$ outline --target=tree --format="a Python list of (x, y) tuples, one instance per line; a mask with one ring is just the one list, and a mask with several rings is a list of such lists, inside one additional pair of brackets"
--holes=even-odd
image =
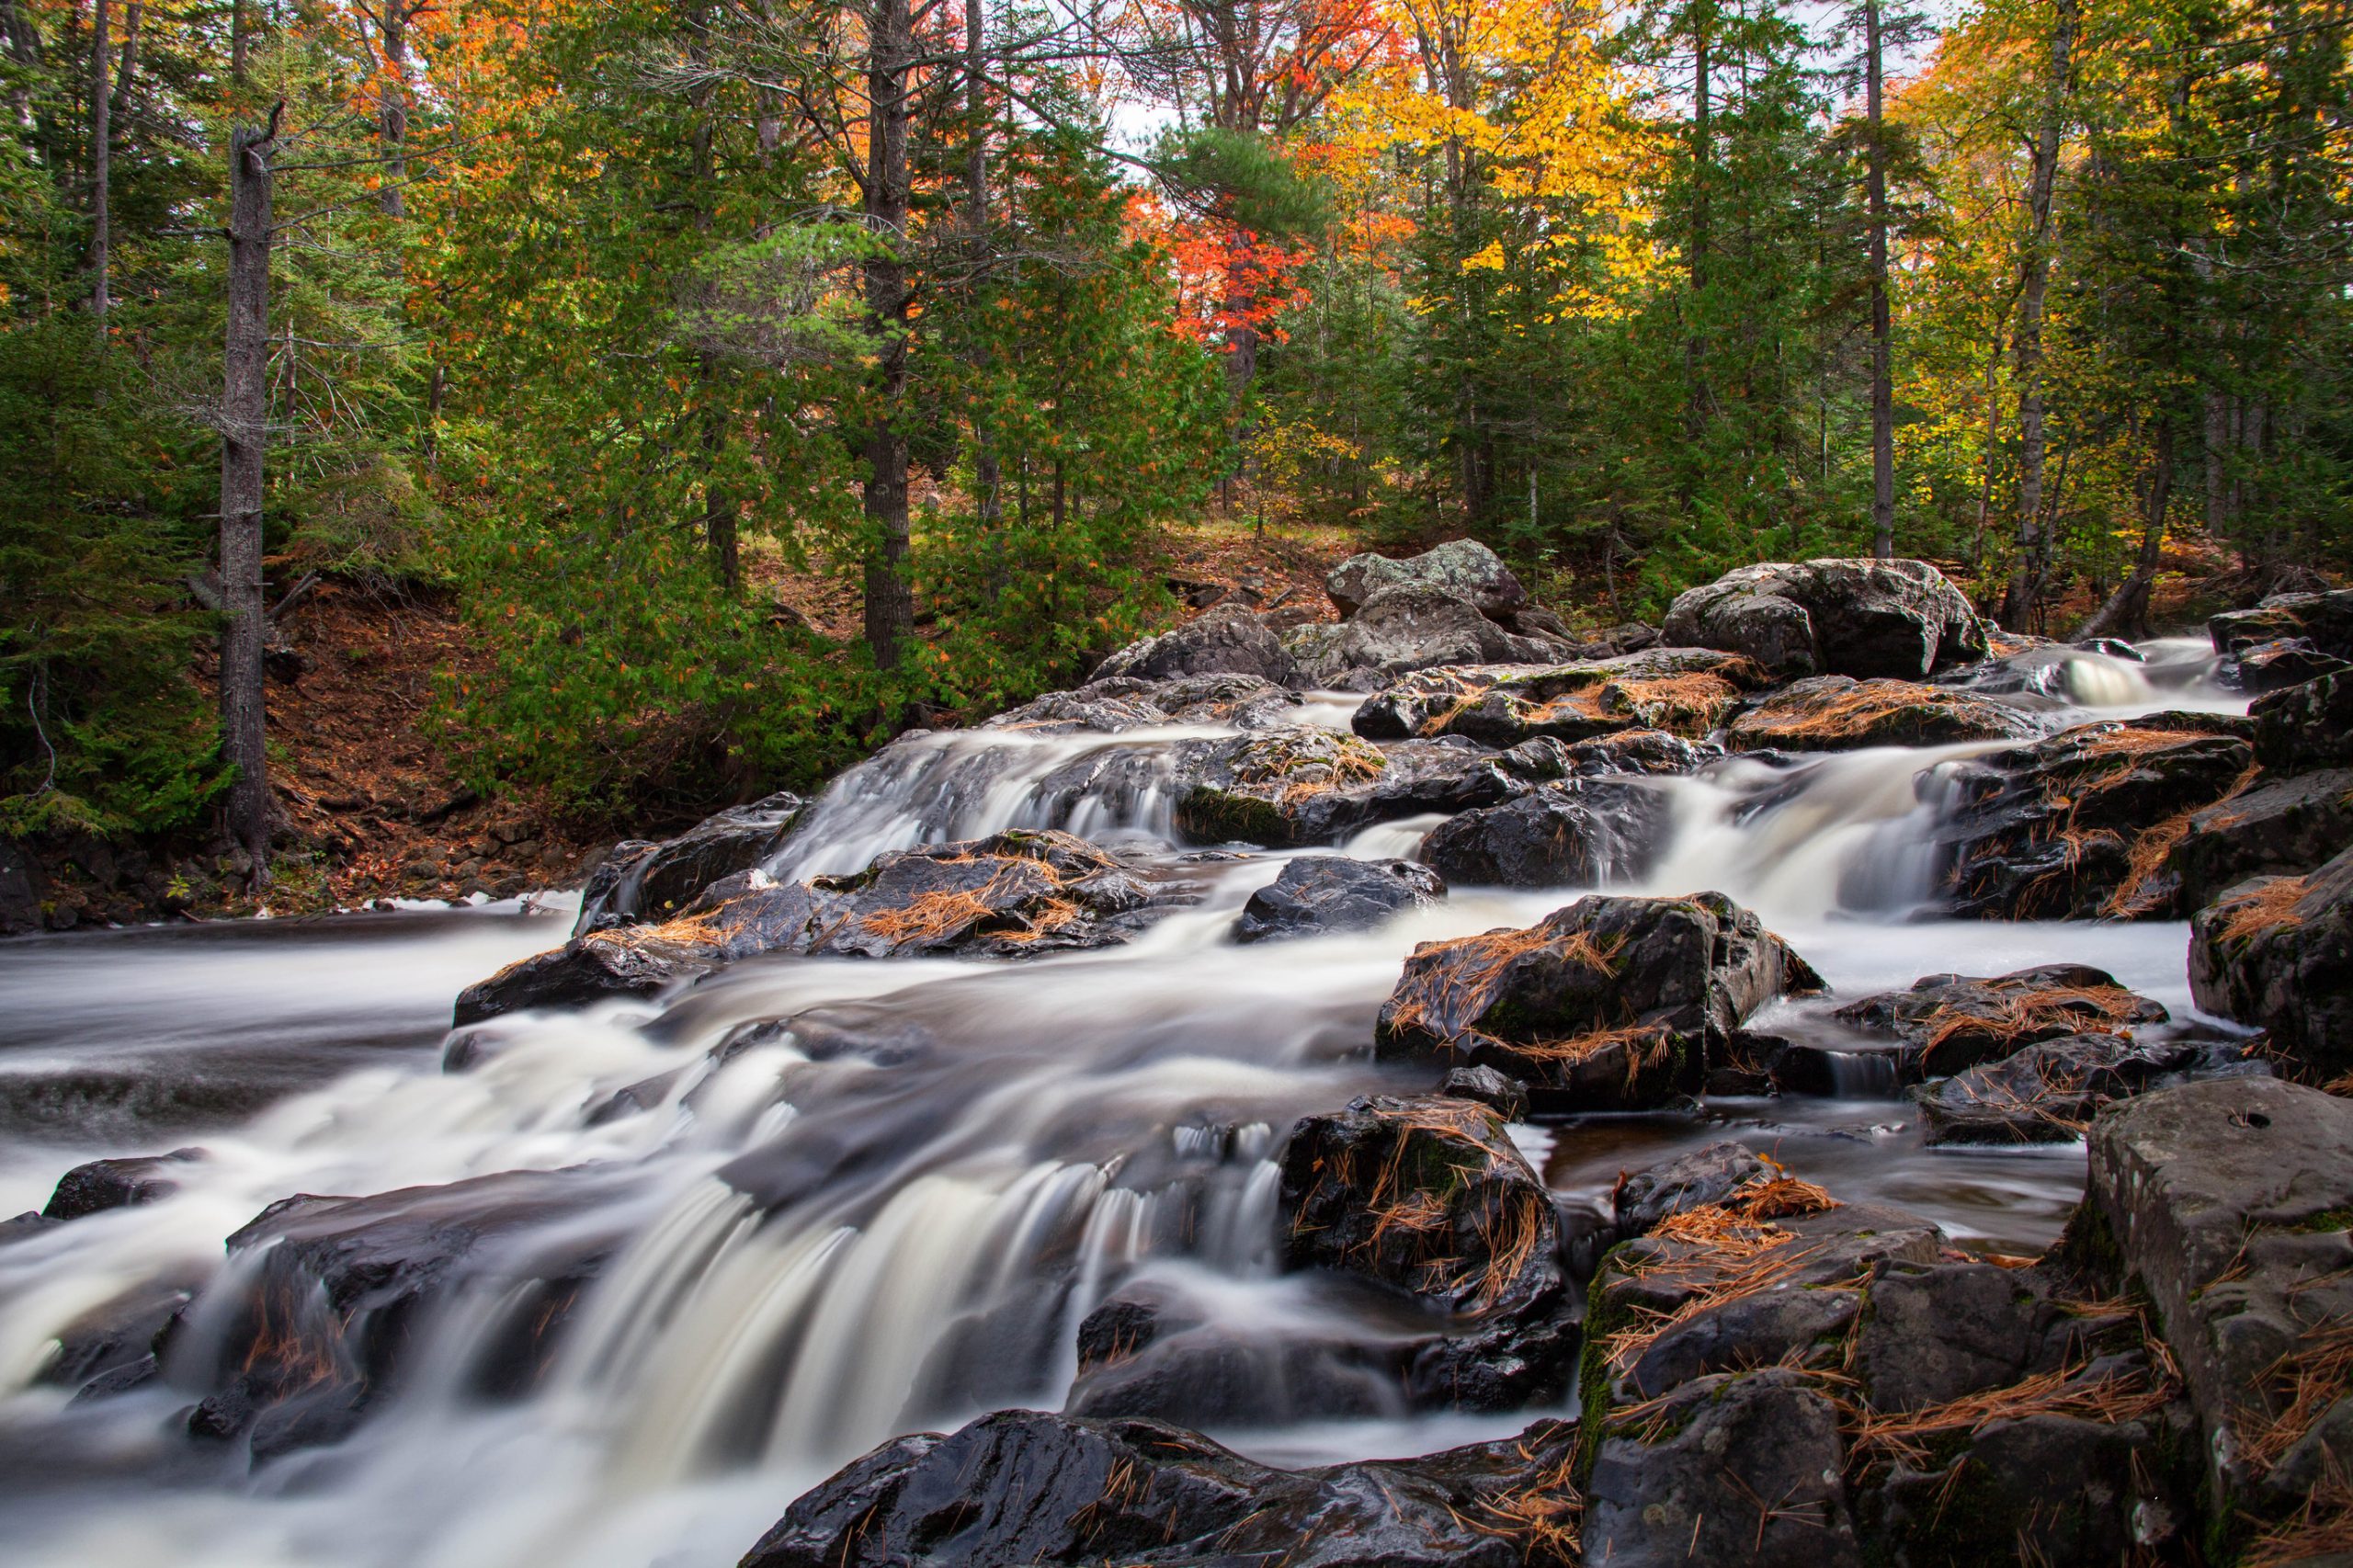
[(220, 417), (222, 435), (220, 553), (223, 628), (219, 681), (224, 758), (239, 770), (229, 798), (230, 832), (250, 858), (256, 885), (267, 882), (272, 807), (267, 762), (263, 648), (266, 629), (262, 555), (267, 419), (268, 290), (273, 233), (273, 173), (267, 155), (277, 137), (279, 109), (274, 109), (266, 129), (234, 129), (229, 143), (228, 317)]

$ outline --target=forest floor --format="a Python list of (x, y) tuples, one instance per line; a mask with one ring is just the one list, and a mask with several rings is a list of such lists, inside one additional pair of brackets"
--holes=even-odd
[[(453, 602), (429, 596), (381, 595), (331, 583), (290, 615), (281, 631), (300, 659), (299, 674), (282, 668), (268, 683), (273, 781), (292, 833), (269, 907), (281, 914), (366, 906), (380, 899), (459, 900), (575, 885), (611, 841), (611, 833), (569, 822), (525, 790), (484, 800), (465, 787), (429, 719), (444, 673), (488, 675), (494, 655), (472, 637)], [(1291, 608), (1300, 620), (1332, 617), (1323, 581), (1332, 565), (1363, 546), (1348, 529), (1284, 525), (1260, 531), (1246, 520), (1210, 519), (1164, 529), (1159, 567), (1187, 616), (1235, 591), (1260, 608)], [(855, 581), (842, 573), (796, 573), (755, 551), (746, 574), (753, 591), (830, 637), (855, 637), (860, 610)], [(634, 832), (660, 833), (687, 824), (636, 824)]]

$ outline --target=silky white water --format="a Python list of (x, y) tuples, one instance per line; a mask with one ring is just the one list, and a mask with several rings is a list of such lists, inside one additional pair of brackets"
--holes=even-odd
[[(15, 1563), (97, 1568), (160, 1562), (243, 1568), (688, 1568), (733, 1562), (800, 1491), (881, 1440), (1006, 1405), (1058, 1406), (1074, 1371), (1077, 1322), (1113, 1289), (1146, 1278), (1275, 1345), (1335, 1331), (1333, 1299), (1278, 1269), (1276, 1153), (1295, 1119), (1368, 1092), (1426, 1087), (1366, 1058), (1372, 1020), (1414, 943), (1535, 920), (1576, 892), (1465, 890), (1371, 932), (1236, 947), (1231, 921), (1283, 856), (1177, 865), (1167, 843), (1171, 749), (1233, 732), (1195, 724), (1105, 736), (988, 732), (934, 737), (844, 778), (778, 858), (779, 876), (858, 869), (879, 850), (1031, 824), (1139, 843), (1202, 896), (1121, 947), (1022, 963), (756, 959), (664, 1001), (501, 1019), (483, 1028), (469, 1071), (440, 1070), (441, 1024), (460, 986), (564, 936), (563, 919), (501, 911), (40, 939), (0, 946), (0, 1214), (39, 1207), (61, 1172), (86, 1158), (201, 1147), (173, 1196), (0, 1244), (0, 1530)], [(1756, 909), (1849, 998), (1941, 970), (1986, 974), (2063, 959), (2097, 964), (2185, 1016), (2184, 927), (1923, 921), (1940, 772), (1986, 745), (1829, 755), (1779, 770), (1743, 761), (1648, 785), (1671, 796), (1672, 841), (1631, 892), (1722, 891)], [(222, 1239), (289, 1194), (371, 1194), (514, 1171), (559, 1172), (589, 1199), (502, 1243), (510, 1263), (417, 1325), (406, 1376), (348, 1440), (248, 1470), (241, 1451), (191, 1444), (181, 1415), (206, 1390), (241, 1277)], [(1719, 1136), (1742, 1136), (1813, 1179), (1927, 1212), (1965, 1244), (2031, 1250), (2052, 1237), (2082, 1182), (2080, 1151), (1962, 1155), (1924, 1150), (1898, 1099), (1859, 1095), (1714, 1105), (1706, 1115), (1590, 1119), (1518, 1133), (1566, 1198), (1597, 1199), (1620, 1170)], [(159, 1279), (197, 1292), (159, 1382), (79, 1404), (38, 1376), (75, 1318)], [(533, 1259), (587, 1251), (603, 1258), (539, 1383), (523, 1398), (486, 1396), (474, 1374), (527, 1294)], [(1526, 1424), (1387, 1413), (1221, 1437), (1279, 1462), (1430, 1449)], [(2230, 699), (2098, 655), (2052, 722)], [(1344, 849), (1367, 858), (1409, 853), (1438, 817), (1365, 828)], [(1782, 1003), (1760, 1026), (1821, 1032), (1828, 1003)]]

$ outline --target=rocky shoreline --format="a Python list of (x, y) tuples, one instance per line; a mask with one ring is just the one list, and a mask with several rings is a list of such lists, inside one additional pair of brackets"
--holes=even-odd
[[(1167, 1290), (1115, 1290), (1076, 1327), (1076, 1377), (1063, 1412), (997, 1411), (952, 1432), (896, 1437), (797, 1500), (744, 1560), (747, 1568), (883, 1563), (1655, 1563), (2311, 1562), (2353, 1548), (2353, 592), (2289, 596), (2213, 622), (2222, 677), (2256, 697), (2249, 718), (2187, 709), (2052, 727), (2081, 662), (2130, 654), (2000, 636), (1925, 562), (1816, 562), (1749, 568), (1680, 598), (1664, 624), (1573, 642), (1483, 549), (1460, 541), (1405, 562), (1358, 556), (1331, 576), (1341, 621), (1279, 629), (1234, 606), (1114, 654), (1090, 684), (996, 716), (983, 730), (1043, 747), (1031, 797), (1154, 801), (1202, 864), (1259, 847), (1319, 846), (1439, 812), (1416, 860), (1302, 857), (1250, 898), (1232, 935), (1252, 944), (1370, 926), (1466, 886), (1542, 888), (1636, 875), (1664, 850), (1670, 815), (1654, 784), (1736, 756), (1758, 769), (1888, 744), (1956, 747), (1915, 784), (1942, 801), (1934, 903), (1959, 919), (2190, 920), (2197, 1004), (2249, 1033), (2181, 1023), (2099, 969), (2058, 960), (2000, 975), (1934, 974), (1836, 1011), (1939, 1144), (2087, 1143), (2089, 1185), (2061, 1244), (2037, 1258), (1966, 1252), (1930, 1220), (1819, 1187), (1732, 1142), (1626, 1175), (1604, 1220), (1559, 1205), (1507, 1129), (1526, 1118), (1688, 1108), (1711, 1096), (1820, 1093), (1847, 1054), (1772, 1029), (1770, 1008), (1824, 989), (1805, 955), (1722, 894), (1574, 897), (1534, 924), (1422, 945), (1406, 960), (1363, 1051), (1423, 1086), (1301, 1119), (1280, 1142), (1280, 1267), (1378, 1308), (1381, 1335), (1254, 1343)], [(457, 1002), (446, 1070), (482, 1071), (517, 1012), (667, 994), (762, 954), (1021, 960), (1130, 943), (1194, 903), (1182, 859), (1143, 858), (1059, 826), (953, 834), (1008, 756), (919, 732), (894, 742), (814, 802), (777, 795), (663, 842), (620, 845), (591, 878), (570, 940), (472, 986)], [(474, 1375), (491, 1391), (532, 1387), (618, 1238), (592, 1222), (598, 1176), (590, 1169), (509, 1174), (361, 1198), (290, 1197), (228, 1240), (248, 1269), (224, 1381), (185, 1415), (192, 1438), (243, 1446), (256, 1465), (344, 1438), (402, 1378), (410, 1329), (495, 1237), (574, 1212), (566, 1247), (506, 1283), (529, 1306)], [(1254, 1462), (1188, 1429), (1395, 1408), (1530, 1415), (1519, 1437), (1415, 1459), (1288, 1471)], [(128, 1299), (55, 1359), (51, 1375), (88, 1400), (143, 1386), (185, 1328), (186, 1290)], [(181, 1153), (82, 1167), (0, 1241), (168, 1193)], [(815, 832), (863, 778), (906, 787), (908, 842), (851, 870), (823, 868)], [(886, 1070), (898, 1045), (851, 1027), (821, 1042)], [(1317, 722), (1314, 691), (1365, 693), (1346, 731)], [(653, 1080), (614, 1096), (614, 1116), (665, 1092)]]

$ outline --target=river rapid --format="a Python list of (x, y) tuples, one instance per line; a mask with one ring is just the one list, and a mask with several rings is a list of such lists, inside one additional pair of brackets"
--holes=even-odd
[[(28, 1568), (694, 1568), (732, 1563), (800, 1492), (883, 1439), (1009, 1405), (1057, 1408), (1075, 1370), (1075, 1324), (1109, 1290), (1149, 1273), (1267, 1342), (1378, 1327), (1333, 1320), (1361, 1310), (1277, 1271), (1276, 1150), (1294, 1119), (1370, 1092), (1421, 1090), (1368, 1060), (1372, 1021), (1415, 942), (1531, 923), (1579, 892), (1465, 890), (1374, 931), (1237, 947), (1231, 923), (1287, 856), (1204, 858), (1175, 844), (1166, 796), (1135, 749), (1232, 733), (1194, 726), (1108, 737), (967, 731), (850, 772), (817, 803), (772, 867), (779, 878), (859, 869), (879, 851), (1027, 824), (1120, 844), (1198, 900), (1123, 946), (1018, 962), (756, 958), (661, 1001), (497, 1019), (463, 1073), (442, 1070), (450, 997), (464, 984), (564, 937), (569, 903), (105, 933), (0, 943), (0, 1215), (40, 1208), (62, 1172), (87, 1159), (200, 1147), (170, 1196), (0, 1243), (0, 1541)], [(1827, 1017), (1836, 1004), (1943, 971), (1984, 975), (2060, 960), (2095, 964), (2192, 1022), (2181, 924), (2023, 924), (1924, 919), (1941, 766), (1980, 746), (1832, 753), (1781, 770), (1737, 758), (1654, 786), (1672, 797), (1669, 850), (1629, 892), (1722, 892), (1756, 911), (1829, 980), (1832, 998), (1778, 1003), (1751, 1026), (1842, 1051), (1837, 1096), (1711, 1100), (1702, 1114), (1584, 1117), (1512, 1130), (1563, 1200), (1601, 1210), (1620, 1172), (1731, 1136), (1848, 1197), (1882, 1199), (1935, 1219), (1962, 1246), (2015, 1254), (2046, 1246), (2082, 1188), (2081, 1147), (1930, 1152), (1881, 1062)], [(241, 1271), (222, 1240), (291, 1193), (370, 1194), (508, 1171), (562, 1171), (586, 1200), (499, 1240), (513, 1262), (415, 1324), (399, 1389), (348, 1440), (250, 1468), (242, 1450), (191, 1443), (184, 1413), (213, 1382)], [(166, 1286), (193, 1293), (157, 1381), (80, 1402), (41, 1375), (75, 1321), (131, 1291)], [(1529, 1421), (1396, 1413), (1211, 1435), (1272, 1463), (1408, 1454), (1518, 1429)], [(2049, 727), (2176, 707), (2245, 711), (2208, 683), (2203, 644), (2152, 644), (2147, 664), (2082, 654)], [(605, 1259), (542, 1376), (519, 1398), (484, 1390), (482, 1364), (529, 1295), (535, 1260), (587, 1249)], [(1370, 827), (1336, 852), (1408, 856), (1437, 817)], [(949, 764), (991, 746), (1010, 752), (983, 792), (947, 790)], [(1302, 717), (1345, 728), (1353, 699), (1326, 698)], [(1116, 739), (1131, 766), (1091, 776), (1084, 762)]]

